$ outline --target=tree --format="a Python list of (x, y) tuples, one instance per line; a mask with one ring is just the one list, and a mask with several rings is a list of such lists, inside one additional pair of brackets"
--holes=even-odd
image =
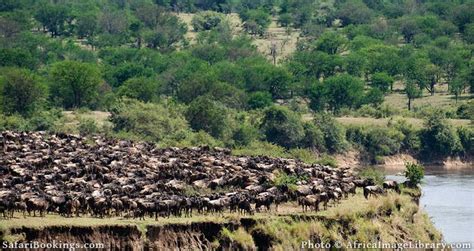
[(289, 148), (297, 146), (300, 143), (304, 136), (304, 129), (302, 124), (301, 119), (297, 114), (289, 110), (288, 108), (280, 106), (273, 106), (268, 108), (264, 113), (264, 117), (260, 126), (265, 135), (267, 140), (270, 142)]
[(28, 70), (13, 68), (9, 68), (4, 74), (2, 83), (0, 83), (0, 93), (3, 113), (10, 114), (18, 113), (22, 115), (27, 115), (34, 111), (41, 102), (43, 102), (46, 95), (46, 89), (37, 76)]
[(342, 20), (343, 25), (356, 24), (360, 24), (369, 23), (373, 15), (373, 11), (366, 6), (362, 1), (347, 1), (342, 4), (336, 13), (336, 17)]
[(265, 92), (259, 91), (260, 92), (255, 92), (249, 95), (248, 102), (247, 102), (250, 109), (256, 109), (263, 108), (267, 107), (271, 105), (273, 101), (272, 100), (272, 96), (269, 92)]
[(461, 93), (465, 90), (467, 86), (463, 79), (459, 78), (456, 78), (449, 86), (449, 92), (455, 96), (456, 103), (458, 102), (458, 98)]
[(459, 136), (452, 125), (448, 123), (444, 117), (443, 113), (439, 111), (435, 111), (426, 118), (425, 123), (425, 127), (421, 132), (422, 154), (427, 158), (441, 158), (455, 154), (462, 152), (462, 146), (460, 141)]
[(55, 100), (59, 101), (65, 108), (78, 108), (84, 106), (90, 106), (96, 101), (98, 94), (98, 89), (102, 81), (99, 70), (95, 64), (83, 63), (75, 61), (64, 61), (53, 64), (49, 73), (51, 80), (51, 94)]
[(341, 152), (346, 149), (347, 145), (345, 138), (346, 133), (343, 126), (337, 122), (334, 118), (328, 114), (321, 113), (316, 115), (314, 119), (314, 123), (319, 130), (321, 130), (323, 134), (325, 145), (325, 149), (331, 153), (336, 153)]
[(370, 104), (376, 107), (382, 104), (384, 100), (384, 94), (380, 89), (376, 88), (371, 88), (365, 95), (363, 99), (363, 103), (368, 104)]
[(85, 13), (85, 14), (78, 16), (76, 25), (77, 27), (77, 35), (81, 38), (88, 38), (94, 36), (97, 30), (98, 26), (98, 19), (96, 14), (94, 13)]
[(371, 86), (377, 88), (384, 93), (387, 93), (388, 91), (393, 89), (393, 85), (394, 79), (389, 75), (385, 72), (378, 72), (374, 74), (373, 73), (371, 80)]
[(414, 163), (406, 163), (405, 166), (406, 168), (405, 173), (405, 177), (406, 177), (408, 182), (407, 182), (409, 186), (414, 187), (418, 185), (420, 183), (424, 176), (424, 167), (421, 165)]
[(152, 78), (139, 77), (137, 78), (132, 78), (127, 80), (123, 85), (118, 88), (117, 95), (119, 96), (123, 96), (140, 100), (145, 102), (149, 102), (158, 99), (158, 94), (159, 94), (158, 90), (160, 85), (159, 85), (158, 81)]
[(361, 100), (364, 95), (364, 84), (358, 79), (347, 74), (341, 74), (326, 79), (323, 84), (324, 86), (324, 96), (326, 97), (329, 107), (332, 111), (337, 112), (344, 107), (351, 108), (355, 108), (361, 104)]
[(341, 52), (342, 48), (347, 44), (347, 39), (335, 32), (326, 32), (321, 35), (321, 37), (317, 40), (316, 44), (316, 48), (317, 50), (325, 52), (331, 55), (333, 55)]
[(110, 120), (113, 124), (115, 132), (122, 132), (138, 136), (139, 138), (154, 141), (162, 141), (165, 139), (171, 139), (178, 140), (183, 138), (189, 129), (189, 127), (186, 120), (175, 104), (171, 105), (165, 102), (157, 103), (145, 103), (135, 100), (125, 98), (121, 99), (112, 106), (110, 110)]
[(192, 102), (189, 105), (188, 109), (186, 113), (186, 117), (190, 124), (191, 128), (197, 131), (202, 130), (208, 133), (212, 136), (216, 138), (221, 138), (226, 136), (226, 130), (228, 130), (228, 126), (229, 120), (227, 116), (227, 112), (225, 107), (217, 102), (213, 101), (213, 98), (208, 96), (202, 96), (197, 98)]
[(408, 81), (405, 86), (405, 92), (407, 96), (408, 100), (408, 109), (410, 112), (412, 105), (412, 101), (415, 99), (420, 97), (422, 92), (418, 86), (412, 82)]
[(65, 27), (66, 21), (70, 18), (68, 9), (64, 6), (57, 4), (42, 4), (38, 9), (35, 15), (35, 17), (38, 21), (42, 23), (43, 27), (44, 28), (51, 32), (51, 36), (54, 37), (60, 35), (65, 31)]
[(261, 9), (251, 9), (240, 13), (240, 16), (244, 22), (243, 26), (246, 31), (253, 35), (258, 35), (262, 36), (270, 24), (271, 22), (270, 16), (265, 10)]
[(223, 20), (225, 18), (223, 14), (217, 12), (209, 11), (203, 11), (205, 12), (200, 12), (193, 16), (191, 23), (193, 27), (194, 31), (198, 32), (199, 31), (203, 31), (210, 30), (218, 26)]

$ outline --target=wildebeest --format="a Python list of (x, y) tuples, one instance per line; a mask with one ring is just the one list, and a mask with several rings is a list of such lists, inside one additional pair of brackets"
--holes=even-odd
[(383, 182), (383, 188), (387, 190), (390, 189), (391, 189), (395, 191), (400, 194), (401, 193), (399, 185), (396, 181), (391, 180), (387, 180)]
[(385, 193), (384, 192), (382, 188), (382, 187), (381, 187), (377, 185), (373, 186), (368, 186), (364, 187), (363, 191), (364, 195), (365, 198), (368, 199), (370, 195), (377, 196)]

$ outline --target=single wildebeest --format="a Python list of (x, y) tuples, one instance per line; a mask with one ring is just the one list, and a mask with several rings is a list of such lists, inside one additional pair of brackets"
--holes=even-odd
[(383, 186), (383, 188), (387, 190), (390, 189), (394, 190), (395, 191), (400, 194), (401, 190), (400, 192), (399, 184), (395, 181), (391, 180), (386, 180), (388, 181), (384, 181)]
[(363, 193), (364, 191), (364, 196), (367, 200), (368, 199), (370, 195), (377, 196), (380, 194), (383, 194), (384, 192), (381, 186), (376, 185), (374, 186), (368, 186), (364, 187)]

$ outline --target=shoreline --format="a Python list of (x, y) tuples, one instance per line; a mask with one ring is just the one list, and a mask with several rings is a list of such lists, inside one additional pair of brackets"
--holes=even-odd
[(409, 154), (399, 154), (391, 156), (384, 156), (382, 159), (384, 163), (377, 164), (373, 164), (368, 162), (361, 159), (361, 154), (355, 151), (350, 151), (343, 154), (338, 154), (333, 156), (336, 160), (339, 167), (348, 168), (361, 168), (369, 166), (374, 166), (382, 168), (386, 170), (399, 171), (405, 170), (405, 163), (412, 162), (421, 164), (427, 168), (434, 170), (464, 171), (474, 170), (474, 161), (471, 159), (462, 159), (459, 157), (449, 157), (443, 160), (423, 161), (416, 158)]

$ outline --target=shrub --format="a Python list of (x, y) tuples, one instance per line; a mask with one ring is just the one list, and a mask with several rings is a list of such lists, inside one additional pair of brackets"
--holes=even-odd
[(191, 128), (197, 131), (202, 130), (208, 133), (212, 136), (216, 138), (223, 138), (225, 135), (229, 125), (228, 111), (226, 109), (223, 105), (219, 103), (214, 101), (211, 97), (206, 96), (202, 96), (197, 98), (191, 102), (188, 109), (186, 113), (186, 117), (190, 124)]
[(233, 139), (237, 145), (242, 145), (244, 146), (249, 144), (253, 141), (257, 139), (259, 135), (259, 133), (258, 129), (244, 122), (237, 129), (233, 134)]
[(37, 76), (28, 70), (11, 68), (6, 70), (5, 75), (3, 80), (0, 84), (1, 107), (4, 113), (10, 114), (19, 113), (23, 115), (29, 115), (42, 101), (43, 103), (46, 96), (46, 87), (41, 82), (38, 76)]
[(216, 27), (224, 20), (225, 16), (222, 14), (217, 12), (211, 11), (204, 11), (198, 13), (192, 18), (191, 23), (193, 27), (194, 31), (201, 31), (210, 30)]
[(308, 176), (300, 176), (295, 174), (289, 175), (283, 172), (278, 172), (276, 175), (275, 180), (274, 178), (273, 183), (276, 187), (283, 188), (288, 188), (291, 190), (296, 190), (296, 186), (298, 182), (308, 180)]
[(462, 146), (458, 135), (451, 124), (448, 123), (444, 118), (443, 113), (435, 112), (428, 117), (425, 122), (425, 128), (421, 132), (421, 141), (423, 150), (422, 150), (425, 157), (444, 157), (458, 153), (462, 151)]
[(159, 141), (168, 138), (178, 139), (182, 138), (183, 133), (189, 131), (189, 128), (187, 122), (176, 104), (170, 105), (164, 102), (159, 104), (145, 103), (135, 100), (125, 98), (115, 104), (110, 111), (111, 113), (110, 120), (113, 124), (114, 132), (125, 132), (143, 137), (142, 139), (154, 141)]
[(300, 143), (304, 136), (304, 129), (302, 125), (301, 118), (295, 113), (289, 110), (288, 108), (280, 106), (272, 106), (265, 111), (263, 121), (261, 127), (268, 141), (269, 141), (288, 148), (295, 147)]
[(413, 187), (419, 184), (423, 178), (424, 176), (424, 167), (421, 165), (414, 163), (406, 163), (405, 166), (406, 167), (405, 174), (406, 179), (407, 177), (408, 185)]
[(96, 121), (92, 119), (88, 118), (84, 118), (80, 119), (78, 127), (79, 133), (82, 135), (89, 135), (94, 134), (98, 132), (98, 127)]
[(250, 109), (254, 109), (263, 108), (267, 107), (271, 105), (273, 101), (272, 99), (272, 95), (268, 92), (255, 92), (251, 94), (250, 94), (247, 102)]
[(314, 120), (314, 124), (323, 132), (324, 137), (325, 147), (328, 151), (332, 153), (341, 152), (345, 150), (347, 146), (347, 143), (345, 139), (345, 130), (334, 118), (329, 115), (325, 114), (320, 114), (315, 116)]
[(317, 127), (314, 123), (307, 122), (303, 124), (304, 130), (304, 137), (301, 144), (305, 147), (317, 150), (321, 152), (327, 151), (326, 150), (324, 134), (321, 129)]
[(365, 168), (359, 172), (359, 176), (362, 177), (372, 179), (375, 183), (380, 185), (384, 182), (385, 178), (385, 177), (382, 171), (374, 167), (368, 167), (366, 168)]
[(460, 127), (456, 130), (459, 136), (460, 142), (463, 148), (463, 152), (465, 156), (474, 156), (474, 131), (472, 127), (468, 127), (462, 126), (464, 127)]

